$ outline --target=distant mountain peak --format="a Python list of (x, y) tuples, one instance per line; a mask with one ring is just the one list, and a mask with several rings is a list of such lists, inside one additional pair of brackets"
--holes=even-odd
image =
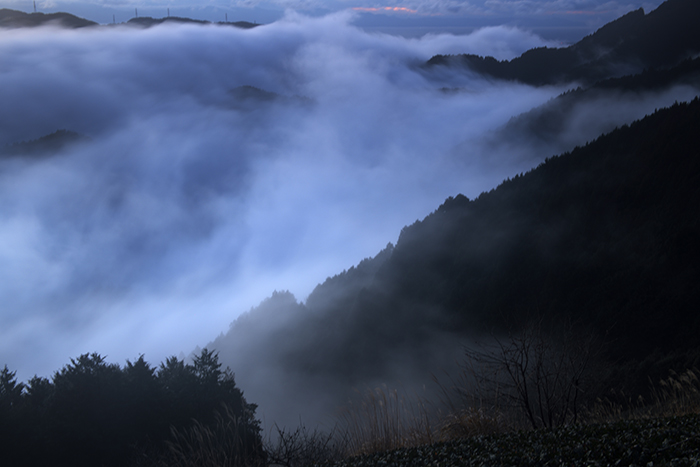
[(463, 67), (480, 74), (498, 79), (518, 81), (533, 85), (544, 85), (576, 81), (589, 84), (601, 80), (639, 72), (646, 68), (674, 66), (681, 61), (700, 53), (700, 30), (697, 26), (697, 20), (700, 16), (700, 0), (668, 0), (646, 15), (642, 8), (634, 10), (603, 26), (577, 43), (565, 48), (534, 48), (509, 61), (498, 61), (492, 58), (466, 54), (453, 56), (435, 55), (426, 64), (426, 68), (437, 66)]

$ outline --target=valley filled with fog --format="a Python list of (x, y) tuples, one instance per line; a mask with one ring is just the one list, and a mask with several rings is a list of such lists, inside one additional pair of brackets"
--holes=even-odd
[(248, 30), (210, 25), (164, 25), (144, 30), (125, 26), (78, 30), (52, 28), (0, 30), (0, 147), (34, 140), (64, 129), (81, 135), (78, 141), (41, 154), (1, 156), (0, 167), (0, 354), (22, 381), (37, 373), (44, 377), (81, 352), (98, 352), (117, 364), (144, 354), (150, 362), (189, 352), (225, 331), (233, 320), (277, 290), (288, 290), (303, 301), (317, 284), (395, 242), (402, 227), (424, 217), (448, 197), (461, 193), (472, 198), (550, 157), (667, 105), (692, 98), (698, 91), (690, 85), (587, 102), (571, 113), (559, 138), (528, 144), (528, 136), (501, 130), (512, 118), (547, 102), (578, 83), (533, 87), (424, 65), (433, 55), (469, 53), (509, 60), (534, 47), (555, 46), (526, 31), (504, 27), (485, 28), (466, 36), (430, 35), (412, 39), (364, 32), (352, 25), (352, 14), (342, 13), (315, 19), (291, 14), (278, 22)]

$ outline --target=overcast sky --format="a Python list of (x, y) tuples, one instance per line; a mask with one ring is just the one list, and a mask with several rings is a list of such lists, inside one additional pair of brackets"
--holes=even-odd
[[(142, 354), (153, 364), (211, 341), (239, 315), (278, 290), (289, 290), (303, 301), (316, 284), (374, 254), (397, 239), (402, 227), (426, 216), (448, 197), (461, 193), (473, 197), (513, 175), (535, 166), (550, 153), (484, 151), (481, 138), (507, 121), (563, 92), (568, 86), (539, 88), (485, 81), (471, 75), (424, 71), (419, 66), (435, 54), (477, 53), (508, 60), (533, 47), (558, 45), (525, 29), (497, 25), (461, 35), (435, 33), (418, 38), (369, 33), (356, 26), (360, 13), (347, 8), (378, 8), (379, 2), (232, 2), (242, 11), (275, 11), (279, 21), (250, 30), (217, 26), (164, 26), (143, 30), (124, 27), (66, 31), (51, 28), (0, 30), (0, 145), (35, 139), (63, 128), (90, 138), (53, 156), (39, 159), (16, 157), (0, 159), (0, 365), (7, 364), (23, 381), (35, 374), (47, 376), (83, 352), (98, 352), (121, 364)], [(565, 11), (621, 11), (639, 6), (621, 2), (416, 2), (400, 3), (418, 18), (468, 18), (470, 14), (543, 15), (556, 5), (561, 19)], [(615, 118), (623, 124), (685, 96), (668, 95), (616, 106)], [(241, 101), (239, 86), (252, 86), (283, 96), (275, 102)], [(51, 7), (78, 13), (83, 2)], [(321, 16), (322, 6), (342, 11)], [(104, 11), (119, 11), (123, 6), (104, 6)], [(301, 12), (281, 9), (294, 6), (308, 9)], [(3, 7), (27, 6), (4, 1)], [(440, 88), (457, 88), (459, 92), (445, 93)]]

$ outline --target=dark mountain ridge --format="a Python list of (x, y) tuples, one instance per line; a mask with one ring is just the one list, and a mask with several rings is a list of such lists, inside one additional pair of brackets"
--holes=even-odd
[(454, 55), (436, 55), (427, 62), (426, 67), (443, 66), (462, 68), (497, 79), (512, 80), (533, 85), (543, 85), (577, 81), (586, 84), (613, 77), (636, 73), (651, 67), (670, 67), (684, 59), (691, 58), (700, 53), (700, 31), (697, 27), (697, 20), (700, 16), (700, 3), (694, 0), (667, 0), (655, 10), (645, 15), (642, 9), (635, 10), (610, 23), (573, 45), (563, 48), (550, 48), (544, 47), (528, 50), (519, 57), (509, 60), (499, 61), (492, 57), (484, 57), (472, 54)]

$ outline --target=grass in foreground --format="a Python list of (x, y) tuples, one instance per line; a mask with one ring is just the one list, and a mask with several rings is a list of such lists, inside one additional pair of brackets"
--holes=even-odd
[[(498, 412), (474, 410), (453, 411), (426, 439), (441, 440), (435, 443), (425, 442), (419, 445), (417, 437), (398, 437), (402, 430), (397, 430), (392, 438), (403, 443), (394, 443), (395, 448), (382, 450), (378, 446), (365, 444), (363, 450), (347, 449), (359, 455), (321, 464), (328, 467), (395, 466), (604, 466), (700, 466), (700, 383), (696, 375), (697, 371), (688, 370), (680, 374), (672, 373), (654, 389), (651, 401), (621, 405), (600, 400), (583, 418), (582, 423), (538, 430), (518, 429), (518, 424), (498, 417)], [(382, 404), (369, 405), (380, 412), (393, 405), (382, 399)], [(385, 417), (372, 417), (369, 426), (381, 425)], [(368, 434), (355, 431), (349, 433), (355, 437), (366, 440)], [(382, 433), (376, 429), (369, 434)]]
[(324, 464), (329, 467), (397, 466), (585, 466), (700, 466), (700, 415), (694, 414), (678, 417), (631, 420), (591, 425), (576, 425), (558, 428), (516, 432), (485, 436), (480, 436), (362, 456)]

